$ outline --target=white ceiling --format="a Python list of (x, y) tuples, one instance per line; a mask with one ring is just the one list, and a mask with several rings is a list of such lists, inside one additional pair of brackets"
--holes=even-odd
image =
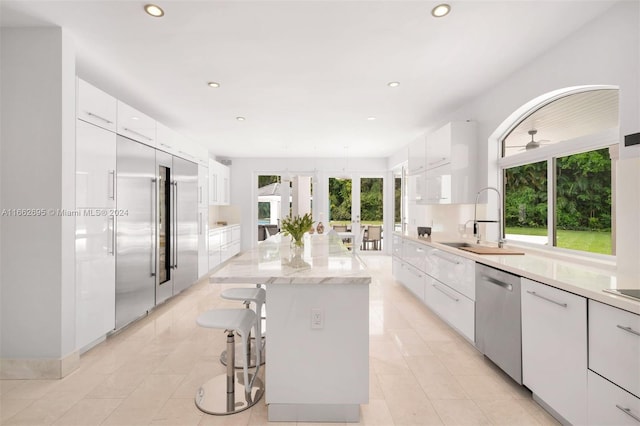
[[(547, 1), (454, 1), (450, 15), (436, 20), (429, 12), (438, 2), (389, 0), (385, 1), (298, 1), (156, 1), (165, 11), (164, 18), (152, 18), (143, 12), (144, 1), (117, 0), (103, 1), (0, 1), (0, 21), (3, 26), (59, 25), (67, 30), (76, 42), (78, 75), (188, 137), (207, 145), (214, 154), (229, 157), (340, 157), (387, 157), (432, 127), (445, 114), (492, 87), (518, 69), (531, 63), (539, 55), (613, 5), (613, 1), (575, 0)], [(214, 90), (205, 84), (211, 80), (222, 85)], [(389, 81), (400, 81), (400, 87), (387, 87)], [(236, 121), (237, 116), (247, 117), (244, 122)]]

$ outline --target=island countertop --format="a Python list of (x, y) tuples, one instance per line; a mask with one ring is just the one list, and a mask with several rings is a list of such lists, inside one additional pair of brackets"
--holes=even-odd
[(346, 284), (370, 284), (371, 278), (366, 267), (359, 257), (346, 249), (338, 236), (326, 234), (305, 235), (304, 250), (302, 257), (303, 265), (296, 267), (292, 266), (292, 260), (293, 254), (289, 238), (279, 234), (260, 242), (258, 246), (243, 253), (227, 262), (223, 267), (213, 273), (210, 277), (210, 282), (215, 283), (287, 284), (331, 284), (335, 283)]

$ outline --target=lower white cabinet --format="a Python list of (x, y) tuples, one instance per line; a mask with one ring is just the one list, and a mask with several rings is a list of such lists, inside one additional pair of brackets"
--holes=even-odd
[(522, 348), (523, 382), (535, 395), (571, 424), (580, 425), (587, 423), (587, 300), (582, 297), (523, 278), (521, 296), (522, 322)]
[(424, 282), (426, 274), (411, 265), (401, 261), (399, 275), (399, 281), (413, 293), (420, 301), (424, 301)]
[(240, 252), (241, 246), (241, 225), (230, 225), (209, 230), (208, 266), (209, 270), (214, 268)]
[(640, 315), (629, 312), (590, 299), (589, 304), (589, 368), (627, 391), (640, 397)]
[(474, 343), (475, 337), (475, 302), (448, 286), (428, 275), (425, 277), (425, 285), (424, 289), (425, 299), (425, 303), (445, 321), (457, 330), (470, 341)]
[(594, 372), (588, 371), (588, 424), (602, 426), (609, 425), (614, 426), (633, 425), (637, 426), (640, 422), (640, 399), (622, 389)]
[(76, 305), (76, 346), (80, 351), (115, 328), (115, 247), (114, 216), (76, 216), (76, 223)]

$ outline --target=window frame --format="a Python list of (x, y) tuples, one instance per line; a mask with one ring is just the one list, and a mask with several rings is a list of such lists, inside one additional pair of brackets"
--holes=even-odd
[[(506, 240), (510, 243), (553, 252), (561, 252), (595, 259), (608, 260), (615, 260), (615, 221), (612, 227), (612, 255), (556, 247), (556, 158), (597, 150), (604, 148), (610, 148), (612, 176), (612, 215), (615, 211), (615, 190), (616, 186), (615, 177), (615, 164), (618, 159), (619, 128), (612, 128), (603, 131), (542, 147), (505, 157), (500, 157), (497, 162), (499, 187), (504, 195), (503, 204), (500, 208), (504, 211), (506, 202), (505, 170), (511, 168), (528, 164), (547, 161), (547, 231), (550, 244), (544, 245), (513, 240)], [(505, 136), (497, 140), (501, 146), (503, 142)], [(500, 156), (503, 151), (500, 147)]]

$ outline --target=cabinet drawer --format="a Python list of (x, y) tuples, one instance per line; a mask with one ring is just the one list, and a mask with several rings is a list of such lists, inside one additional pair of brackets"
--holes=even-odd
[(402, 256), (402, 252), (403, 240), (401, 236), (394, 234), (392, 238), (392, 255), (395, 256), (400, 257)]
[(405, 241), (402, 246), (402, 257), (404, 261), (410, 264), (421, 271), (425, 271), (426, 259), (427, 251), (434, 250), (425, 245), (409, 241)]
[(399, 274), (401, 283), (415, 295), (422, 303), (425, 297), (424, 290), (425, 274), (421, 271), (410, 265), (404, 262), (401, 262)]
[(425, 283), (425, 303), (444, 320), (456, 329), (472, 343), (475, 339), (475, 302), (446, 285), (426, 274)]
[(589, 368), (635, 395), (640, 397), (640, 316), (593, 300), (589, 300)]
[(77, 103), (76, 108), (77, 118), (105, 129), (115, 132), (116, 128), (117, 108), (117, 100), (113, 97), (78, 78), (77, 83)]
[(616, 426), (631, 425), (636, 426), (640, 424), (640, 399), (622, 389), (605, 379), (589, 370), (588, 375), (588, 424), (601, 426), (608, 425)]
[(475, 262), (471, 260), (437, 249), (431, 249), (428, 253), (426, 260), (426, 267), (425, 271), (431, 276), (441, 282), (461, 293), (470, 299), (475, 301)]

